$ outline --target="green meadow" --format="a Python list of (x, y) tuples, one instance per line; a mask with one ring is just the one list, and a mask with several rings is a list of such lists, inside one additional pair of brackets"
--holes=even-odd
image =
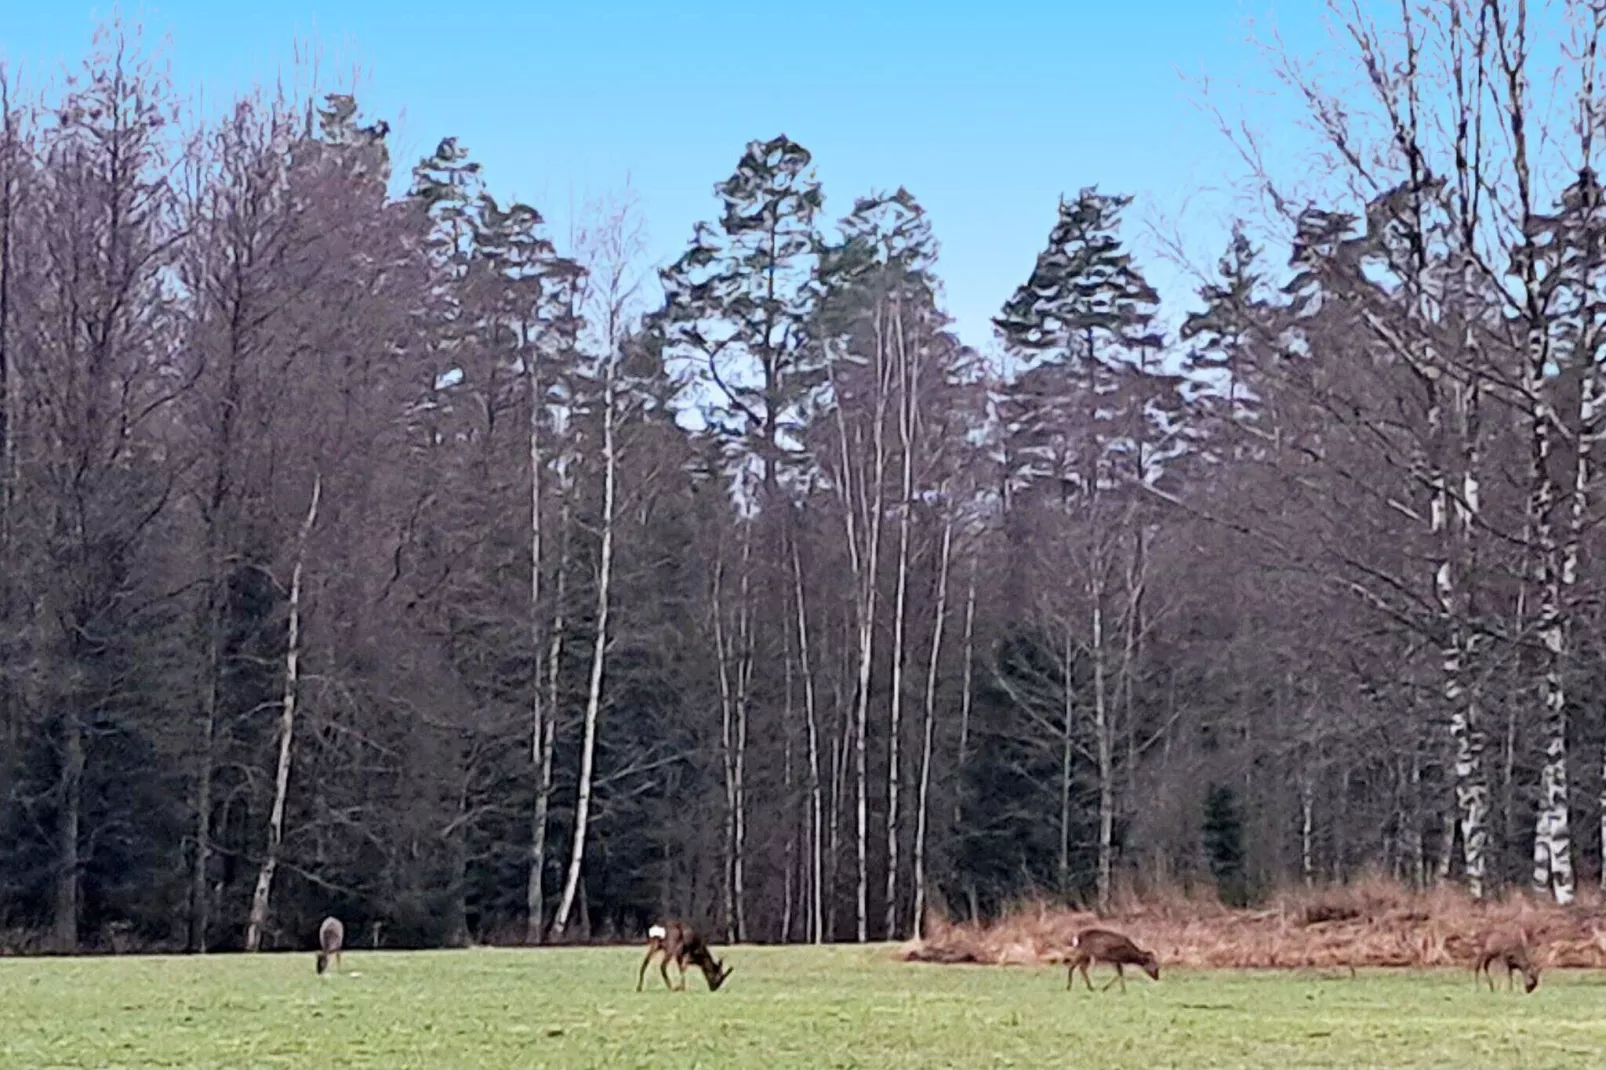
[(310, 954), (0, 960), (0, 1066), (23, 1068), (418, 1068), (585, 1067), (734, 1068), (1134, 1067), (1530, 1068), (1606, 1066), (1606, 974), (1553, 970), (1533, 996), (1474, 988), (1469, 971), (1363, 971), (1354, 979), (1271, 972), (1165, 971), (1159, 984), (1133, 975), (1126, 993), (1067, 991), (1062, 970), (905, 964), (885, 947), (721, 949), (735, 972), (722, 990), (711, 994), (694, 970), (684, 993), (666, 991), (654, 966), (643, 993), (634, 991), (640, 951), (632, 948), (348, 953), (341, 974), (319, 979)]

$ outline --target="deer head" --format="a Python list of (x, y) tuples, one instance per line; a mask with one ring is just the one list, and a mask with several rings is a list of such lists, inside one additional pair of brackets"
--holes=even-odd
[(709, 958), (703, 969), (710, 991), (717, 991), (733, 971), (733, 968), (726, 968), (721, 960)]

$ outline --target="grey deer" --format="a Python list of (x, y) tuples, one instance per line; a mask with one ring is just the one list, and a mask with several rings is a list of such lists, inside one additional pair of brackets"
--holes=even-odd
[(319, 975), (325, 974), (333, 957), (338, 971), (340, 965), (344, 938), (344, 928), (342, 922), (331, 915), (325, 918), (319, 927), (319, 951), (317, 952), (316, 969)]

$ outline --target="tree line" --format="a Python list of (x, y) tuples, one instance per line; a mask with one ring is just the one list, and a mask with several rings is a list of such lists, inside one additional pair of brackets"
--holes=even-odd
[[(1061, 200), (1043, 249), (996, 317), (996, 352), (966, 346), (946, 315), (930, 218), (907, 189), (866, 193), (833, 218), (807, 148), (782, 135), (746, 145), (681, 255), (650, 280), (637, 207), (627, 196), (597, 202), (561, 244), (533, 205), (498, 201), (468, 147), (447, 136), (394, 195), (387, 127), (343, 93), (309, 101), (255, 92), (208, 120), (186, 112), (139, 41), (111, 23), (73, 81), (34, 92), (0, 81), (0, 940), (19, 949), (300, 947), (323, 914), (396, 947), (633, 936), (671, 912), (732, 941), (864, 940), (916, 936), (930, 912), (988, 917), (1032, 895), (1107, 908), (1117, 896), (1183, 886), (1246, 904), (1281, 886), (1381, 873), (1417, 886), (1456, 880), (1477, 898), (1529, 886), (1569, 903), (1606, 846), (1599, 505), (1593, 457), (1602, 430), (1603, 228), (1597, 172), (1599, 5), (1569, 2), (1553, 56), (1520, 0), (1435, 0), (1384, 28), (1356, 18), (1343, 31), (1367, 98), (1337, 97), (1286, 63), (1325, 147), (1298, 170), (1321, 194), (1296, 193), (1240, 134), (1257, 203), (1172, 330), (1132, 248), (1127, 197), (1090, 185)], [(1551, 116), (1529, 88), (1542, 77), (1568, 87)]]

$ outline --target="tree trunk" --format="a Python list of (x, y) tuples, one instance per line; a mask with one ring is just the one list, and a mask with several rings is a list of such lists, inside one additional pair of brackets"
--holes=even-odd
[(1101, 914), (1109, 909), (1113, 874), (1113, 832), (1114, 796), (1113, 740), (1108, 709), (1104, 644), (1102, 561), (1096, 552), (1093, 569), (1091, 621), (1094, 715), (1099, 787), (1099, 820), (1097, 874), (1097, 900)]
[(315, 474), (309, 505), (298, 536), (289, 594), (285, 675), (281, 705), (274, 795), (268, 827), (267, 847), (257, 878), (250, 910), (245, 947), (250, 952), (259, 951), (267, 922), (272, 884), (279, 860), (283, 836), (283, 823), (291, 770), (294, 731), (300, 675), (302, 582), (307, 544), (316, 521), (321, 493), (321, 474)]
[(822, 820), (823, 807), (816, 697), (814, 687), (803, 576), (797, 542), (795, 537), (792, 542), (792, 560), (799, 639), (800, 665), (803, 680), (807, 736), (810, 809), (810, 882), (809, 895), (810, 938), (815, 945), (824, 943), (824, 919)]
[(552, 929), (553, 939), (562, 940), (579, 888), (590, 815), (596, 743), (608, 636), (614, 536), (617, 463), (615, 440), (617, 356), (611, 352), (604, 363), (603, 451), (604, 473), (601, 538), (597, 583), (597, 622), (593, 647), (580, 763), (578, 795), (567, 875)]
[[(545, 868), (550, 802), (553, 786), (553, 762), (557, 729), (557, 716), (562, 657), (566, 628), (567, 579), (570, 561), (571, 504), (566, 493), (560, 512), (560, 543), (554, 595), (553, 618), (546, 655), (546, 715), (543, 722), (544, 734), (540, 742), (537, 788), (532, 824), (531, 871), (532, 888), (527, 890), (527, 910), (535, 925), (534, 942), (541, 942), (544, 932), (544, 901), (542, 879)], [(531, 890), (537, 899), (533, 904), (528, 900)]]
[[(1576, 464), (1565, 538), (1557, 561), (1551, 524), (1540, 526), (1539, 548), (1546, 556), (1538, 632), (1547, 656), (1542, 691), (1545, 715), (1546, 759), (1541, 775), (1540, 806), (1536, 819), (1533, 881), (1537, 890), (1551, 892), (1558, 904), (1567, 905), (1575, 899), (1575, 879), (1572, 865), (1567, 764), (1567, 728), (1566, 691), (1570, 654), (1569, 620), (1580, 557), (1581, 540), (1587, 519), (1598, 384), (1593, 364), (1582, 373), (1576, 425)], [(1535, 435), (1535, 465), (1541, 463), (1548, 452)], [(1538, 483), (1549, 483), (1548, 467)]]
[[(873, 413), (871, 466), (860, 478), (856, 502), (851, 476), (854, 467), (842, 407), (836, 407), (843, 478), (838, 481), (838, 494), (842, 496), (852, 570), (856, 584), (857, 640), (858, 666), (853, 738), (856, 799), (855, 849), (857, 862), (855, 900), (857, 941), (868, 942), (868, 783), (866, 755), (869, 701), (878, 592), (877, 579), (881, 526), (884, 509), (885, 421), (892, 363), (887, 359), (881, 310), (878, 306), (873, 319), (875, 366), (878, 387)], [(862, 517), (866, 544), (861, 548), (859, 526), (855, 521), (855, 510)]]
[[(0, 657), (12, 665), (20, 661), (13, 648), (21, 590), (17, 581), (20, 563), (15, 555), (14, 525), (17, 473), (15, 444), (18, 433), (16, 418), (18, 389), (10, 343), (12, 295), (12, 242), (15, 214), (15, 159), (16, 133), (7, 79), (0, 75), (0, 161)], [(11, 780), (20, 754), (20, 731), (16, 685), (10, 672), (0, 672), (0, 800), (12, 797)]]
[(972, 698), (974, 635), (978, 558), (973, 555), (967, 589), (963, 635), (961, 699), (959, 732), (956, 757), (956, 772), (961, 780), (955, 787), (954, 810), (954, 826), (956, 830), (963, 828), (963, 794), (962, 779), (967, 763)]
[(1453, 527), (1448, 473), (1443, 459), (1449, 455), (1440, 385), (1433, 379), (1428, 408), (1431, 495), (1430, 528), (1439, 549), (1433, 580), (1446, 639), (1441, 660), (1442, 693), (1450, 714), (1450, 735), (1454, 748), (1455, 807), (1459, 814), (1467, 887), (1473, 898), (1482, 898), (1486, 890), (1488, 787), (1483, 766), (1484, 736), (1479, 708), (1480, 686), (1475, 682), (1472, 661), (1476, 649), (1468, 627), (1472, 606), (1465, 586), (1469, 581), (1473, 548), (1472, 527), (1477, 511), (1476, 456), (1476, 383), (1468, 390), (1462, 414), (1463, 500), (1456, 504)]
[(753, 624), (751, 581), (752, 522), (749, 518), (744, 531), (742, 571), (738, 620), (738, 639), (741, 650), (737, 673), (735, 743), (733, 763), (734, 777), (734, 804), (732, 870), (736, 942), (744, 942), (748, 939), (745, 886), (746, 858), (746, 765), (751, 686), (754, 663), (755, 630)]
[(1072, 632), (1068, 621), (1064, 630), (1061, 657), (1063, 679), (1062, 684), (1062, 715), (1060, 747), (1059, 807), (1059, 849), (1057, 867), (1057, 880), (1060, 896), (1070, 897), (1070, 862), (1073, 760), (1074, 750), (1074, 653)]
[(891, 696), (889, 700), (889, 720), (886, 832), (886, 857), (884, 929), (886, 939), (897, 939), (898, 899), (898, 878), (900, 865), (899, 814), (901, 783), (900, 755), (901, 745), (901, 713), (904, 667), (910, 525), (914, 496), (913, 452), (915, 447), (914, 410), (918, 385), (918, 360), (910, 361), (904, 330), (901, 303), (895, 302), (893, 310), (893, 339), (896, 350), (895, 369), (900, 383), (898, 423), (901, 458), (901, 480), (899, 538), (894, 600)]
[(1301, 783), (1301, 871), (1304, 884), (1308, 889), (1314, 885), (1314, 854), (1313, 831), (1314, 787), (1312, 777), (1307, 773)]
[[(542, 648), (542, 618), (541, 595), (543, 537), (542, 522), (542, 480), (544, 461), (540, 445), (541, 416), (544, 407), (534, 348), (524, 344), (522, 356), (529, 410), (527, 452), (531, 517), (529, 539), (530, 580), (527, 625), (531, 654), (530, 704), (531, 714), (531, 760), (536, 786), (526, 892), (526, 944), (539, 944), (544, 930), (545, 809), (550, 803), (545, 784), (550, 775), (549, 712), (543, 705), (543, 686), (540, 652)], [(521, 330), (521, 342), (528, 342)]]
[(723, 552), (716, 562), (713, 608), (721, 708), (721, 748), (725, 786), (724, 869), (725, 920), (726, 940), (735, 943), (745, 938), (743, 843), (745, 838), (744, 791), (747, 694), (752, 666), (750, 611), (751, 518), (743, 521), (742, 575), (739, 584), (736, 637), (727, 641), (724, 619), (723, 581), (724, 569)]
[(924, 723), (914, 850), (914, 890), (913, 931), (916, 939), (921, 939), (925, 930), (924, 921), (926, 906), (926, 857), (929, 802), (934, 741), (935, 707), (938, 670), (946, 615), (949, 571), (954, 520), (951, 510), (945, 520), (940, 553), (938, 585), (931, 647), (927, 670), (924, 704)]
[(783, 740), (782, 810), (786, 815), (782, 862), (783, 890), (782, 916), (779, 943), (790, 943), (792, 926), (796, 905), (795, 869), (798, 856), (797, 837), (802, 828), (795, 811), (792, 726), (795, 709), (795, 665), (789, 625), (783, 628), (783, 682), (784, 702), (782, 732)]
[(201, 733), (195, 778), (195, 799), (194, 852), (190, 877), (188, 946), (192, 952), (206, 953), (210, 902), (207, 876), (210, 856), (212, 795), (215, 755), (214, 751), (222, 671), (221, 661), (222, 593), (214, 551), (208, 560), (214, 570), (205, 625), (207, 649), (206, 679), (202, 688)]
[(54, 933), (56, 950), (64, 954), (77, 951), (81, 870), (80, 841), (82, 802), (82, 782), (86, 762), (81, 715), (78, 706), (81, 697), (74, 688), (65, 698), (62, 717), (62, 767), (58, 778), (57, 869), (54, 893)]

